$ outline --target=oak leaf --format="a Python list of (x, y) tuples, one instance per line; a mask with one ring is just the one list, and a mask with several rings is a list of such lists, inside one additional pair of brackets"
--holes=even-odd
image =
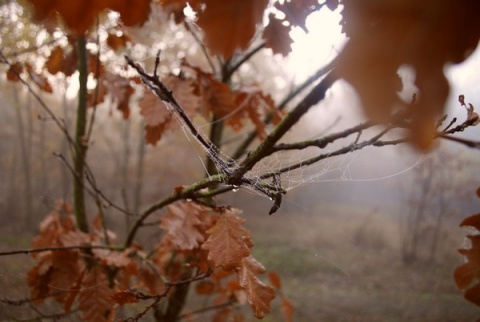
[(125, 290), (121, 291), (118, 291), (113, 294), (112, 297), (111, 297), (114, 302), (120, 305), (123, 305), (129, 303), (134, 303), (138, 302), (138, 298), (134, 296), (131, 291)]
[(33, 67), (29, 64), (25, 64), (25, 65), (27, 72), (30, 77), (31, 80), (42, 90), (48, 93), (52, 93), (53, 91), (52, 87), (49, 82), (46, 76), (42, 74), (36, 72)]
[(237, 106), (235, 105), (236, 96), (227, 84), (220, 82), (214, 79), (213, 75), (209, 74), (204, 74), (199, 77), (199, 88), (201, 99), (201, 110), (207, 118), (210, 112), (218, 119), (223, 118), (234, 112)]
[(62, 47), (58, 46), (56, 46), (51, 52), (45, 64), (45, 65), (47, 69), (50, 74), (54, 75), (61, 71), (62, 71), (63, 66), (64, 62), (64, 53)]
[(292, 303), (288, 298), (284, 297), (281, 298), (280, 306), (283, 316), (286, 322), (291, 322), (293, 321), (293, 317), (294, 307)]
[(415, 105), (410, 132), (412, 141), (415, 147), (425, 150), (431, 147), (435, 136), (437, 118), (442, 114), (450, 87), (443, 71), (447, 63), (459, 63), (466, 59), (477, 46), (480, 35), (480, 23), (475, 14), (480, 10), (480, 2), (476, 1), (461, 2), (450, 0), (440, 2), (433, 0), (417, 1), (396, 1), (344, 0), (341, 24), (345, 33), (350, 39), (338, 57), (336, 72), (354, 87), (360, 97), (364, 110), (369, 117), (378, 121), (389, 122), (392, 109), (402, 105), (397, 94), (400, 88), (400, 83), (397, 73), (399, 67), (406, 64), (414, 68), (416, 75), (415, 84), (419, 91), (419, 98)]
[[(175, 130), (181, 126), (172, 114), (171, 107), (161, 100), (159, 97), (149, 90), (147, 90), (139, 101), (140, 113), (144, 118), (146, 126), (146, 139), (149, 144), (155, 145), (166, 130)], [(172, 92), (174, 97), (187, 116), (193, 117), (197, 111), (200, 105), (200, 98), (194, 92), (194, 85), (191, 79), (187, 79), (172, 75), (162, 78), (162, 83)]]
[(138, 273), (138, 279), (140, 286), (144, 287), (149, 291), (151, 295), (155, 295), (162, 294), (165, 290), (165, 283), (160, 272), (155, 270), (155, 267), (149, 266), (144, 264), (140, 266)]
[(266, 41), (265, 48), (271, 48), (274, 54), (280, 54), (283, 56), (287, 56), (292, 50), (291, 46), (292, 40), (289, 34), (291, 27), (290, 25), (286, 25), (284, 21), (276, 18), (274, 14), (269, 14), (269, 23), (265, 28), (263, 33), (263, 37)]
[(236, 99), (236, 103), (239, 107), (239, 112), (229, 117), (226, 123), (235, 130), (240, 130), (243, 126), (243, 118), (248, 117), (252, 122), (255, 125), (259, 138), (263, 139), (267, 136), (264, 120), (265, 116), (269, 113), (273, 113), (273, 124), (277, 124), (283, 116), (281, 112), (276, 107), (275, 103), (270, 95), (266, 95), (257, 89), (255, 88), (250, 89), (246, 88), (241, 92), (237, 93)]
[(308, 32), (305, 22), (308, 15), (317, 10), (321, 6), (318, 4), (318, 0), (289, 0), (282, 2), (276, 2), (275, 5), (276, 8), (281, 11), (286, 15), (285, 19), (292, 25), (301, 27), (305, 32)]
[(227, 60), (231, 58), (237, 49), (243, 50), (247, 48), (255, 34), (257, 25), (261, 24), (264, 12), (268, 4), (268, 0), (231, 0), (227, 1), (209, 0), (200, 1), (206, 6), (203, 11), (198, 12), (198, 19), (197, 24), (201, 27), (205, 34), (205, 41), (206, 45), (212, 54), (222, 56)]
[(50, 291), (50, 283), (52, 271), (52, 252), (42, 252), (37, 257), (37, 263), (28, 271), (27, 276), (27, 283), (30, 289), (30, 297), (35, 304), (41, 304), (48, 295)]
[(202, 295), (209, 295), (214, 293), (215, 291), (215, 284), (211, 281), (205, 280), (203, 281), (199, 281), (195, 286), (195, 290), (197, 294)]
[(198, 214), (203, 210), (189, 202), (180, 202), (176, 204), (168, 206), (168, 213), (162, 217), (160, 227), (168, 233), (164, 238), (168, 240), (176, 250), (191, 250), (200, 246), (200, 244), (204, 241), (204, 237), (199, 229), (199, 227), (202, 223)]
[(109, 9), (118, 12), (123, 23), (128, 26), (139, 25), (143, 24), (148, 18), (150, 11), (150, 0), (139, 0), (134, 3), (127, 0), (98, 0), (94, 1), (86, 0), (67, 1), (59, 0), (27, 0), (34, 7), (34, 19), (49, 24), (56, 23), (57, 15), (61, 17), (63, 22), (71, 32), (78, 36), (83, 35), (87, 30), (93, 26), (97, 18), (104, 10)]
[(69, 296), (69, 292), (74, 285), (83, 269), (84, 265), (79, 259), (79, 253), (76, 249), (72, 251), (52, 251), (52, 259), (51, 276), (49, 286), (54, 292), (56, 300), (61, 303), (65, 303)]
[(127, 43), (130, 42), (130, 38), (126, 34), (122, 33), (119, 35), (116, 33), (109, 32), (106, 41), (107, 45), (115, 51), (117, 51), (122, 48), (126, 47)]
[(246, 221), (237, 216), (241, 211), (237, 209), (227, 209), (224, 214), (220, 216), (213, 227), (207, 230), (208, 238), (201, 247), (209, 251), (208, 260), (212, 261), (216, 267), (222, 267), (225, 271), (237, 267), (239, 267), (242, 263), (242, 259), (250, 255), (250, 249), (252, 246), (251, 233), (241, 225)]
[(245, 290), (249, 304), (252, 306), (255, 316), (260, 319), (264, 317), (266, 313), (270, 312), (270, 303), (275, 297), (275, 292), (273, 288), (264, 284), (257, 276), (257, 275), (265, 273), (265, 268), (256, 259), (251, 256), (249, 256), (242, 259), (240, 268), (238, 272), (238, 279), (239, 283)]
[(280, 290), (282, 287), (281, 279), (279, 275), (277, 273), (273, 272), (269, 272), (268, 276), (271, 283), (276, 289)]
[(15, 63), (11, 65), (7, 71), (7, 78), (9, 81), (18, 82), (20, 79), (20, 74), (21, 74), (23, 70), (23, 66), (19, 63)]
[[(454, 274), (454, 278), (458, 288), (464, 291), (464, 297), (468, 300), (480, 306), (480, 234), (476, 233), (476, 234), (467, 236), (471, 243), (471, 247), (468, 249), (459, 249), (460, 253), (465, 256), (466, 262), (455, 270)], [(470, 226), (479, 229), (480, 227), (480, 214), (476, 214), (463, 220), (460, 226)]]
[(112, 299), (113, 291), (109, 286), (107, 277), (100, 266), (95, 266), (86, 272), (79, 293), (78, 301), (79, 309), (82, 313), (84, 321), (92, 322), (111, 321), (114, 314), (114, 302)]

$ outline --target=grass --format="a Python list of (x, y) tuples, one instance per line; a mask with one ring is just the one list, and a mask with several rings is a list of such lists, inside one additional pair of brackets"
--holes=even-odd
[[(480, 309), (463, 299), (461, 292), (456, 289), (453, 280), (453, 271), (461, 262), (462, 258), (453, 256), (458, 245), (442, 250), (447, 254), (438, 261), (430, 264), (419, 262), (407, 266), (402, 263), (400, 253), (400, 237), (398, 233), (398, 221), (386, 214), (374, 213), (367, 209), (352, 209), (341, 206), (330, 206), (321, 216), (295, 216), (293, 226), (284, 218), (276, 219), (257, 217), (250, 219), (250, 226), (254, 228), (255, 249), (254, 256), (266, 266), (267, 270), (275, 271), (282, 276), (285, 294), (295, 303), (295, 321), (473, 321), (480, 317)], [(282, 321), (277, 306), (271, 321)], [(458, 261), (451, 260), (456, 257)]]

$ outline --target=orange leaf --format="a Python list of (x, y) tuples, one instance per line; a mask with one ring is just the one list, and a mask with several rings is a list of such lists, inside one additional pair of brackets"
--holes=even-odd
[(131, 40), (128, 36), (123, 33), (120, 35), (118, 35), (114, 33), (108, 33), (107, 39), (106, 41), (107, 45), (115, 51), (120, 50), (118, 49), (126, 47), (126, 44)]
[(98, 322), (105, 321), (110, 321), (114, 314), (114, 303), (112, 299), (113, 291), (109, 286), (107, 277), (99, 266), (95, 266), (86, 272), (84, 278), (79, 295), (79, 310), (82, 312), (84, 321)]
[(205, 111), (210, 111), (218, 118), (222, 118), (228, 115), (236, 109), (235, 100), (235, 94), (233, 93), (228, 85), (217, 81), (212, 78), (209, 82), (205, 84), (203, 95), (203, 105), (202, 109)]
[(19, 75), (22, 73), (23, 67), (20, 63), (15, 63), (11, 65), (10, 66), (7, 72), (7, 79), (10, 81), (16, 82), (20, 80), (20, 79)]
[(273, 272), (269, 272), (268, 276), (272, 285), (277, 289), (281, 289), (282, 287), (281, 279), (279, 275), (277, 273)]
[[(161, 137), (164, 131), (177, 129), (181, 126), (173, 116), (172, 118), (172, 113), (169, 109), (170, 107), (152, 92), (147, 89), (139, 102), (140, 113), (144, 118), (146, 126), (146, 139), (149, 144), (155, 145)], [(162, 79), (163, 84), (172, 91), (173, 95), (186, 114), (191, 117), (196, 113), (200, 105), (200, 98), (194, 92), (194, 87), (191, 79), (184, 79), (171, 75)]]
[(281, 120), (282, 114), (276, 107), (275, 103), (270, 95), (266, 95), (254, 88), (252, 89), (246, 89), (242, 92), (238, 93), (236, 103), (241, 111), (229, 117), (226, 123), (231, 126), (236, 130), (240, 129), (243, 125), (242, 122), (242, 118), (246, 116), (252, 121), (256, 128), (259, 138), (263, 139), (267, 135), (265, 127), (264, 118), (269, 112), (273, 112), (273, 123), (276, 124)]
[(63, 290), (63, 292), (55, 292), (55, 298), (58, 302), (63, 303), (68, 299), (70, 289), (72, 288), (80, 275), (82, 268), (82, 264), (78, 261), (79, 257), (78, 251), (54, 251), (52, 254), (52, 266), (51, 279), (48, 285), (54, 290)]
[(239, 284), (245, 289), (247, 295), (247, 299), (254, 311), (255, 316), (260, 319), (264, 317), (266, 313), (270, 312), (270, 303), (275, 297), (275, 292), (273, 288), (266, 285), (258, 279), (257, 275), (265, 273), (265, 267), (251, 256), (242, 259), (240, 268), (238, 275)]
[(460, 227), (469, 226), (473, 227), (479, 230), (480, 230), (480, 213), (479, 213), (466, 218), (460, 223)]
[(45, 65), (47, 69), (50, 74), (54, 75), (61, 71), (62, 71), (64, 62), (64, 53), (62, 47), (58, 46), (56, 46), (51, 52), (51, 53), (46, 62)]
[(138, 0), (134, 2), (126, 0), (98, 0), (94, 1), (86, 0), (67, 1), (59, 0), (28, 0), (34, 6), (34, 18), (39, 21), (49, 24), (56, 21), (56, 13), (60, 16), (67, 27), (76, 35), (83, 35), (89, 28), (93, 26), (98, 16), (106, 9), (110, 9), (119, 12), (120, 18), (125, 25), (130, 26), (143, 24), (148, 18), (150, 10), (150, 0)]
[(232, 307), (228, 307), (217, 311), (213, 317), (212, 320), (212, 322), (221, 322), (228, 321), (229, 316), (230, 316), (233, 311), (233, 309)]
[(111, 9), (120, 13), (120, 18), (126, 26), (143, 25), (146, 21), (150, 13), (150, 4), (151, 0), (137, 0), (133, 2), (129, 0), (109, 0), (109, 6)]
[(318, 9), (319, 5), (317, 0), (291, 0), (281, 3), (276, 1), (275, 7), (284, 13), (286, 17), (285, 19), (292, 25), (301, 27), (306, 33), (309, 30), (306, 28), (305, 21), (308, 15), (314, 11)]
[(86, 271), (85, 267), (83, 269), (77, 277), (75, 282), (70, 288), (68, 291), (68, 294), (64, 301), (64, 310), (65, 312), (69, 312), (80, 290), (84, 275)]
[(256, 31), (256, 26), (262, 22), (263, 14), (269, 0), (231, 0), (227, 1), (209, 0), (204, 0), (205, 10), (198, 13), (198, 25), (205, 31), (205, 42), (207, 46), (214, 55), (220, 55), (229, 60), (233, 55), (236, 49), (246, 49), (250, 43)]
[(154, 270), (154, 268), (147, 265), (142, 265), (139, 270), (138, 276), (139, 284), (147, 289), (152, 295), (156, 295), (161, 294), (165, 291), (165, 284), (159, 272)]
[(280, 305), (283, 316), (286, 322), (292, 322), (293, 320), (293, 315), (294, 307), (290, 300), (288, 298), (282, 297)]
[(50, 93), (54, 92), (47, 78), (43, 75), (35, 72), (30, 64), (26, 63), (26, 69), (30, 77), (37, 86), (42, 90), (46, 92)]
[[(480, 233), (475, 233), (477, 234), (467, 236), (471, 243), (471, 247), (468, 249), (459, 249), (459, 252), (466, 257), (466, 263), (465, 263), (457, 268), (454, 273), (454, 279), (458, 288), (464, 291), (464, 297), (468, 300), (480, 306)], [(460, 226), (468, 226), (475, 227), (477, 230), (480, 226), (480, 214), (476, 214), (463, 220)]]
[(119, 291), (114, 293), (111, 297), (114, 302), (120, 305), (123, 305), (129, 303), (134, 303), (138, 302), (138, 300), (131, 292), (127, 290), (122, 290), (124, 291)]
[(215, 284), (211, 281), (199, 281), (195, 286), (195, 290), (197, 294), (202, 295), (209, 295), (215, 292)]
[(179, 250), (191, 250), (200, 246), (200, 243), (204, 242), (204, 237), (199, 230), (199, 226), (202, 224), (199, 215), (202, 210), (194, 204), (190, 202), (180, 202), (176, 204), (168, 206), (168, 212), (163, 218), (162, 216), (160, 227), (165, 230), (167, 234), (164, 238), (173, 245), (173, 247)]
[(140, 114), (144, 117), (145, 125), (152, 127), (167, 123), (171, 120), (171, 113), (168, 109), (164, 102), (159, 99), (154, 93), (149, 90), (144, 93), (144, 94), (140, 101), (139, 100)]
[(252, 244), (251, 237), (251, 233), (241, 225), (246, 221), (237, 216), (241, 211), (237, 209), (227, 209), (224, 214), (220, 216), (214, 226), (206, 231), (209, 236), (202, 246), (202, 248), (209, 251), (208, 259), (214, 263), (216, 267), (222, 267), (225, 271), (239, 266), (242, 264), (242, 259), (250, 255), (250, 248)]
[(30, 269), (27, 274), (27, 282), (30, 289), (30, 296), (34, 301), (35, 304), (41, 304), (48, 295), (50, 291), (50, 284), (52, 269), (52, 252), (43, 252), (37, 256), (38, 261), (37, 264)]
[(276, 18), (274, 14), (269, 14), (269, 23), (265, 29), (263, 33), (263, 38), (267, 40), (265, 48), (271, 48), (274, 54), (280, 54), (286, 56), (291, 52), (291, 48), (292, 40), (289, 34), (291, 27), (290, 25), (286, 26), (283, 21)]
[(147, 143), (152, 145), (155, 146), (156, 144), (161, 138), (165, 130), (167, 123), (163, 123), (155, 126), (151, 126), (147, 125), (145, 127), (145, 138)]

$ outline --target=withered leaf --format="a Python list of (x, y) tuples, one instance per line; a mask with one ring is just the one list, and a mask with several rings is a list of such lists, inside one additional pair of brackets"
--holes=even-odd
[(214, 226), (206, 232), (209, 236), (201, 248), (209, 250), (208, 259), (214, 263), (216, 267), (222, 267), (225, 271), (237, 267), (239, 267), (242, 263), (242, 259), (250, 255), (250, 247), (252, 246), (251, 233), (241, 225), (246, 221), (237, 216), (241, 212), (237, 209), (227, 209), (224, 214), (220, 216)]
[(168, 206), (168, 213), (162, 217), (160, 227), (166, 231), (166, 235), (165, 237), (177, 250), (192, 250), (200, 246), (200, 244), (204, 241), (204, 237), (199, 229), (200, 225), (202, 224), (200, 214), (203, 210), (201, 208), (190, 202), (181, 202)]
[(82, 313), (84, 321), (95, 322), (110, 321), (110, 320), (114, 313), (114, 302), (112, 299), (113, 291), (109, 286), (107, 277), (99, 266), (95, 266), (86, 272), (80, 289), (78, 301), (79, 309)]
[(134, 303), (138, 302), (138, 299), (133, 295), (131, 291), (127, 290), (122, 290), (124, 291), (118, 291), (113, 294), (112, 297), (111, 297), (114, 302), (120, 305), (123, 305), (129, 303)]
[(274, 14), (269, 14), (269, 22), (265, 29), (263, 33), (263, 37), (266, 41), (265, 48), (271, 48), (274, 54), (280, 54), (283, 56), (287, 56), (292, 50), (291, 46), (292, 40), (289, 33), (291, 29), (291, 25), (285, 25), (283, 21), (276, 18)]
[(247, 299), (254, 311), (255, 316), (260, 319), (264, 317), (266, 313), (270, 312), (270, 303), (275, 297), (275, 292), (273, 288), (264, 284), (263, 282), (258, 279), (257, 275), (265, 273), (265, 268), (255, 259), (251, 255), (242, 259), (242, 264), (238, 273), (238, 279), (239, 283), (245, 290), (247, 295)]
[(204, 0), (205, 10), (198, 13), (198, 25), (202, 28), (205, 33), (205, 42), (207, 47), (213, 54), (222, 56), (226, 59), (230, 59), (237, 49), (243, 50), (247, 48), (255, 34), (256, 28), (262, 21), (264, 11), (268, 3), (268, 0), (231, 0), (227, 1), (209, 0)]

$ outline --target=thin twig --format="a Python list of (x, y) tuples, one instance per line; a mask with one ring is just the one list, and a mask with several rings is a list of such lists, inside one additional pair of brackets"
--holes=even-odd
[(5, 256), (21, 254), (25, 254), (27, 255), (32, 253), (36, 253), (50, 251), (59, 251), (78, 250), (101, 249), (105, 249), (115, 251), (122, 251), (126, 248), (122, 247), (118, 247), (102, 245), (76, 245), (72, 246), (57, 246), (38, 248), (26, 249), (10, 251), (1, 251), (0, 256)]

